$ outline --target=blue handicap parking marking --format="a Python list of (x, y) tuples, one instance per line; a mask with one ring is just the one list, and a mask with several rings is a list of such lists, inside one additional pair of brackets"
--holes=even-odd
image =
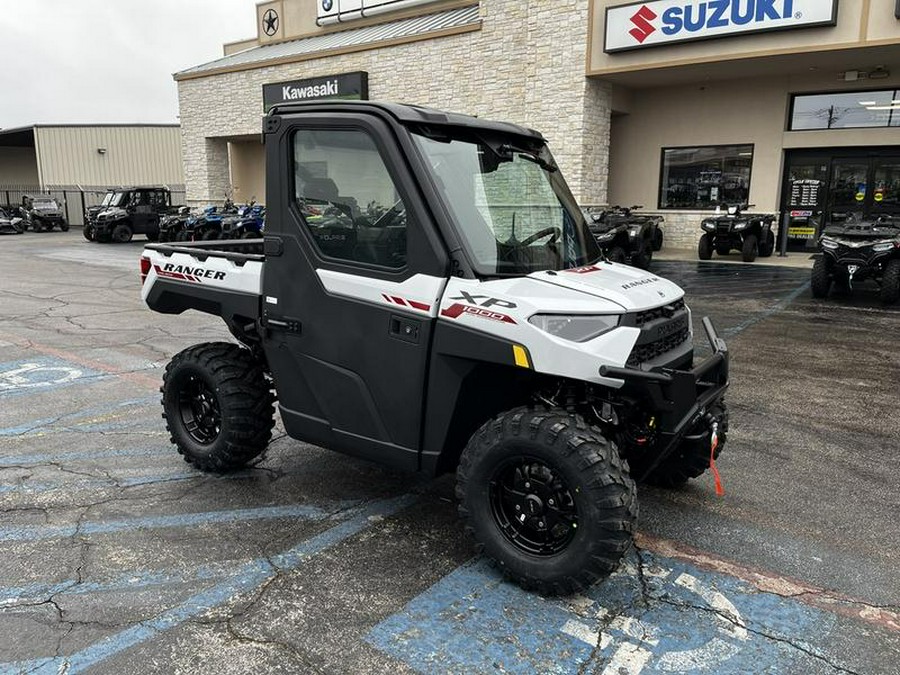
[(39, 357), (12, 362), (0, 363), (0, 398), (14, 395), (33, 394), (81, 383), (89, 379), (99, 379), (109, 376), (104, 373), (53, 357)]
[(617, 573), (583, 595), (563, 599), (543, 598), (507, 582), (481, 558), (463, 566), (411, 601), (402, 611), (380, 622), (367, 636), (365, 641), (422, 673), (472, 672), (527, 673), (558, 673), (594, 672), (603, 675), (636, 675), (640, 673), (694, 673), (798, 672), (818, 659), (836, 620), (832, 615), (791, 599), (766, 593), (727, 575), (705, 571), (686, 563), (642, 552), (640, 571), (636, 556), (631, 556)]

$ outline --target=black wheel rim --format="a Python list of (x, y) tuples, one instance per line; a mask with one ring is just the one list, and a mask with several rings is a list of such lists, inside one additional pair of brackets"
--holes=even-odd
[(492, 516), (506, 539), (519, 549), (532, 555), (545, 556), (554, 555), (566, 549), (577, 533), (578, 523), (578, 514), (572, 491), (560, 473), (537, 458), (523, 456), (505, 463), (498, 468), (490, 482), (489, 493)]
[(217, 396), (204, 380), (195, 375), (190, 375), (178, 392), (178, 406), (182, 424), (192, 439), (202, 445), (209, 445), (215, 441), (221, 430), (221, 413)]

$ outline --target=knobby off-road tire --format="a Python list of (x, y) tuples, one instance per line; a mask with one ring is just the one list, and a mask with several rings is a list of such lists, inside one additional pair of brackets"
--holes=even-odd
[(811, 275), (811, 293), (814, 298), (822, 299), (828, 296), (832, 283), (832, 279), (828, 270), (828, 266), (824, 257), (820, 257), (815, 260)]
[(743, 261), (749, 263), (755, 261), (759, 253), (758, 237), (753, 234), (748, 234), (744, 239), (742, 249), (742, 257)]
[(652, 247), (654, 252), (658, 252), (662, 250), (664, 242), (664, 234), (661, 229), (657, 228), (654, 233), (653, 239), (653, 243)]
[(701, 260), (710, 260), (712, 256), (712, 244), (710, 236), (707, 234), (703, 234), (700, 239), (698, 245), (698, 258)]
[(880, 296), (881, 300), (884, 304), (894, 304), (900, 297), (900, 260), (893, 260), (888, 263), (882, 276)]
[(640, 252), (634, 256), (632, 262), (633, 266), (640, 268), (638, 269), (648, 270), (652, 262), (653, 252), (652, 244), (648, 239), (643, 245)]
[[(691, 479), (699, 477), (710, 468), (710, 435), (704, 432), (693, 438), (686, 438), (674, 452), (646, 477), (642, 481), (646, 484), (669, 489), (681, 487)], [(715, 454), (715, 459), (719, 457), (727, 440), (728, 422), (727, 410), (724, 401), (710, 410), (711, 415), (721, 420), (718, 430), (719, 441)], [(637, 461), (632, 463), (632, 475), (637, 479), (641, 479), (649, 463), (645, 464)]]
[[(580, 418), (561, 409), (521, 407), (509, 411), (484, 424), (469, 440), (458, 466), (456, 492), (460, 503), (459, 512), (478, 549), (492, 559), (505, 575), (526, 589), (548, 595), (567, 594), (583, 589), (613, 572), (632, 542), (637, 514), (636, 487), (614, 444)], [(551, 543), (535, 549), (544, 531)]]
[(133, 231), (131, 227), (125, 224), (119, 224), (114, 227), (111, 234), (113, 242), (120, 243), (126, 243), (130, 242), (133, 236)]
[(759, 257), (771, 257), (774, 252), (776, 243), (774, 234), (771, 230), (768, 231), (764, 242), (759, 245)]
[(203, 471), (222, 473), (240, 468), (262, 453), (269, 443), (274, 423), (274, 396), (263, 366), (248, 350), (232, 343), (217, 342), (196, 345), (181, 352), (172, 358), (165, 371), (162, 389), (163, 416), (172, 441), (188, 463)]
[(94, 241), (95, 235), (95, 228), (91, 225), (85, 225), (83, 229), (83, 234), (84, 238), (88, 241)]

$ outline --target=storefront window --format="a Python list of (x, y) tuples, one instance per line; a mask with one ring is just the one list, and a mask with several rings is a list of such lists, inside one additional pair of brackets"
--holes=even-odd
[(723, 204), (746, 204), (749, 193), (751, 168), (753, 156), (753, 145), (733, 145), (663, 149), (660, 201), (660, 208), (701, 209), (713, 208)]
[(864, 91), (845, 93), (832, 93), (812, 95), (798, 95), (793, 97), (791, 120), (789, 130), (822, 130), (831, 129), (900, 127), (900, 90)]

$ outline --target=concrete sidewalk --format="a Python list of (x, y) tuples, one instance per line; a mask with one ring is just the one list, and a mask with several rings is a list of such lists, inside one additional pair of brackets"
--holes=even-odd
[(758, 257), (754, 263), (743, 263), (740, 252), (734, 251), (726, 256), (720, 256), (715, 253), (710, 261), (699, 261), (696, 249), (690, 249), (665, 247), (660, 251), (654, 253), (654, 260), (667, 261), (694, 261), (700, 263), (733, 264), (745, 265), (746, 264), (785, 267), (799, 269), (811, 269), (813, 265), (813, 257), (814, 251), (802, 252), (790, 252), (784, 257), (780, 257), (777, 252), (768, 258)]

